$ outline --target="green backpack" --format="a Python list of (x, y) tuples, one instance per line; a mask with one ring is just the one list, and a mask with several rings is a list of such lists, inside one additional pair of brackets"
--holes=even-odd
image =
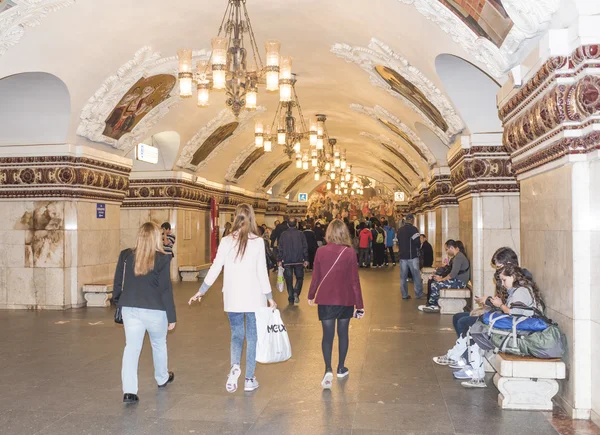
[(384, 243), (384, 235), (382, 231), (377, 230), (378, 234), (376, 238), (376, 243), (380, 244)]

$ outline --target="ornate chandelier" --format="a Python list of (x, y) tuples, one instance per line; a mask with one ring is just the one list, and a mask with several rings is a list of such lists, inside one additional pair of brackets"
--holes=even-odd
[[(178, 49), (180, 92), (182, 98), (192, 97), (194, 82), (197, 86), (197, 104), (201, 107), (209, 106), (210, 90), (225, 90), (227, 96), (226, 103), (237, 118), (242, 109), (253, 110), (257, 107), (258, 84), (265, 82), (267, 91), (276, 91), (281, 88), (281, 92), (289, 91), (284, 78), (280, 78), (280, 43), (275, 40), (269, 40), (265, 43), (266, 55), (266, 66), (263, 65), (246, 7), (246, 0), (228, 0), (228, 4), (216, 38), (212, 38), (212, 51), (210, 59), (197, 62), (195, 71), (193, 70), (191, 49)], [(251, 59), (245, 44), (245, 36), (247, 36), (252, 55)]]

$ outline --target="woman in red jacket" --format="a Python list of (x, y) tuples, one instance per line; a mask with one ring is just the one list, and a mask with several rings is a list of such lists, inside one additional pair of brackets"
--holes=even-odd
[(309, 305), (318, 304), (318, 315), (323, 327), (322, 349), (325, 365), (325, 374), (321, 384), (324, 389), (330, 389), (332, 385), (333, 373), (331, 364), (332, 350), (336, 324), (337, 328), (339, 345), (339, 361), (337, 371), (337, 378), (345, 378), (349, 373), (348, 369), (344, 366), (349, 344), (348, 332), (350, 319), (354, 317), (361, 318), (364, 313), (362, 295), (355, 252), (352, 247), (350, 236), (346, 225), (340, 220), (336, 219), (329, 224), (326, 234), (326, 245), (317, 250), (308, 298)]

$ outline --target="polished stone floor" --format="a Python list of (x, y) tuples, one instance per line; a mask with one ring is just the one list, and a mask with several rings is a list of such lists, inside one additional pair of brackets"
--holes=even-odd
[[(154, 384), (150, 347), (146, 344), (140, 360), (140, 404), (126, 406), (121, 402), (120, 363), (124, 342), (123, 329), (112, 322), (112, 310), (100, 308), (53, 312), (0, 311), (0, 386), (0, 433), (13, 435), (154, 434), (461, 434), (556, 434), (557, 420), (544, 413), (498, 410), (496, 403), (497, 392), (493, 386), (479, 390), (466, 390), (453, 380), (449, 369), (436, 366), (430, 357), (443, 353), (455, 339), (450, 316), (428, 315), (416, 311), (417, 300), (404, 301), (400, 299), (398, 269), (362, 270), (361, 276), (367, 314), (363, 320), (351, 322), (351, 342), (347, 365), (351, 374), (345, 381), (335, 382), (332, 391), (323, 391), (320, 386), (323, 367), (320, 349), (321, 332), (315, 308), (309, 307), (303, 296), (301, 306), (288, 308), (285, 294), (275, 293), (289, 332), (293, 350), (293, 360), (277, 365), (258, 365), (257, 376), (262, 386), (253, 393), (227, 394), (224, 384), (229, 367), (229, 326), (223, 311), (219, 280), (199, 306), (188, 307), (186, 303), (198, 286), (194, 283), (177, 283), (175, 289), (179, 323), (168, 339), (170, 367), (176, 374), (175, 382), (159, 392)], [(576, 424), (563, 420), (564, 433), (594, 434), (597, 428), (585, 422)]]

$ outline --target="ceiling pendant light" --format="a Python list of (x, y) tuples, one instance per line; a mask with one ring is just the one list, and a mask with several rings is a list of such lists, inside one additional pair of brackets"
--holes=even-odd
[(314, 173), (314, 179), (315, 181), (319, 181), (320, 177), (320, 174), (317, 168)]
[(255, 146), (258, 147), (263, 147), (264, 140), (263, 135), (263, 126), (262, 122), (258, 121), (257, 121), (255, 125)]
[(267, 140), (264, 140), (263, 148), (265, 152), (270, 152), (272, 151), (272, 147), (271, 140), (269, 139), (265, 139)]
[[(266, 65), (262, 63), (253, 29), (246, 7), (246, 0), (228, 0), (224, 16), (217, 34), (211, 41), (212, 52), (209, 61), (198, 61), (195, 74), (192, 69), (193, 55), (191, 48), (178, 50), (179, 68), (179, 93), (182, 98), (192, 97), (193, 81), (197, 83), (198, 99), (198, 107), (208, 107), (210, 90), (226, 90), (226, 103), (237, 119), (242, 109), (255, 110), (257, 106), (258, 92), (258, 83), (265, 81), (267, 90), (276, 92), (279, 88), (280, 76), (280, 43), (275, 40), (265, 41)], [(280, 91), (282, 99), (287, 95), (291, 98), (290, 86), (286, 84), (289, 77), (281, 82), (288, 87)], [(285, 65), (289, 66), (285, 73), (291, 75), (291, 58), (286, 58)], [(247, 63), (253, 60), (256, 65)]]

